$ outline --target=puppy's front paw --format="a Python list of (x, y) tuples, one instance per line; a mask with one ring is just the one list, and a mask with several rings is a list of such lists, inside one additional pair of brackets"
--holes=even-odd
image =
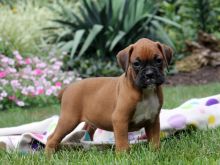
[(51, 156), (55, 153), (56, 149), (54, 147), (50, 147), (47, 145), (46, 144), (45, 151), (45, 155), (50, 158), (51, 158)]
[(149, 145), (150, 150), (155, 151), (159, 151), (160, 149), (160, 142), (150, 142)]
[(127, 145), (119, 145), (117, 146), (116, 144), (116, 153), (118, 153), (129, 152), (130, 150), (130, 149), (129, 145), (125, 144)]

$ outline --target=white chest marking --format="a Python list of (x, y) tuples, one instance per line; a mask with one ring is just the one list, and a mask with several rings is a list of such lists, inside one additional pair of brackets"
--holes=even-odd
[[(158, 98), (156, 94), (152, 92), (152, 93), (150, 92), (150, 94), (144, 94), (142, 101), (139, 102), (136, 107), (136, 110), (133, 116), (132, 121), (133, 122), (136, 124), (137, 124), (143, 121), (148, 121), (152, 122), (154, 121), (157, 114), (158, 114), (159, 108), (159, 102)], [(149, 92), (149, 91), (146, 91), (146, 93)]]

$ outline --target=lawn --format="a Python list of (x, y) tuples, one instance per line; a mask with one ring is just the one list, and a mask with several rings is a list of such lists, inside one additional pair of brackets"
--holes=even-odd
[[(217, 129), (204, 131), (199, 130), (188, 133), (182, 133), (178, 136), (161, 140), (161, 150), (156, 152), (150, 149), (147, 144), (132, 146), (130, 154), (121, 154), (117, 155), (111, 150), (99, 151), (95, 148), (88, 151), (78, 150), (80, 151), (60, 151), (49, 160), (44, 156), (43, 152), (37, 153), (33, 155), (29, 154), (22, 154), (17, 152), (11, 153), (7, 153), (3, 151), (0, 151), (0, 164), (17, 164), (15, 165), (24, 164), (95, 164), (93, 165), (102, 164), (173, 164), (220, 164), (220, 128)], [(204, 97), (220, 93), (220, 84), (215, 83), (215, 84), (192, 86), (165, 87), (164, 89), (165, 101), (164, 108), (173, 108), (187, 100), (194, 97)], [(8, 111), (0, 112), (1, 119), (0, 123), (0, 127), (17, 125), (43, 119), (55, 114), (59, 114), (59, 105), (53, 105), (42, 108), (24, 109), (11, 109)]]

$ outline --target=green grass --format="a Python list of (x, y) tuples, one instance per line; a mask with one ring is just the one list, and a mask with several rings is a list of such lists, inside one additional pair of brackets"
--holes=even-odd
[[(151, 164), (197, 164), (220, 164), (220, 128), (216, 129), (203, 131), (199, 130), (195, 131), (181, 133), (177, 136), (161, 140), (161, 147), (160, 151), (154, 151), (149, 148), (147, 144), (138, 145), (132, 146), (130, 154), (117, 154), (112, 150), (99, 151), (95, 148), (88, 151), (81, 150), (77, 151), (60, 151), (54, 155), (49, 161), (42, 152), (31, 155), (32, 154), (22, 154), (18, 152), (8, 153), (0, 150), (0, 164), (14, 164), (18, 165), (29, 164), (92, 164), (96, 165), (99, 164), (138, 164), (142, 165)], [(194, 97), (204, 97), (216, 94), (218, 94), (220, 90), (220, 84), (211, 84), (207, 85), (190, 86), (186, 87), (182, 86), (172, 87), (164, 87), (165, 103), (164, 108), (174, 108), (187, 100)], [(17, 109), (10, 110), (6, 112), (0, 112), (1, 119), (0, 124), (2, 126), (10, 126), (40, 120), (52, 115), (59, 113), (59, 105), (54, 105), (39, 109), (38, 108), (21, 110)]]

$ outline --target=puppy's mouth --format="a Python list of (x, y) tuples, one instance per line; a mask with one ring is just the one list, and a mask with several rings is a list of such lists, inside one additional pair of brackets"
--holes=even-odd
[(146, 79), (143, 84), (143, 88), (152, 88), (156, 87), (157, 83), (156, 85), (156, 79)]
[(156, 76), (152, 78), (141, 77), (140, 79), (136, 79), (136, 84), (139, 88), (143, 89), (150, 88), (155, 88), (155, 87), (160, 85), (164, 83), (165, 81), (165, 80), (164, 76)]

